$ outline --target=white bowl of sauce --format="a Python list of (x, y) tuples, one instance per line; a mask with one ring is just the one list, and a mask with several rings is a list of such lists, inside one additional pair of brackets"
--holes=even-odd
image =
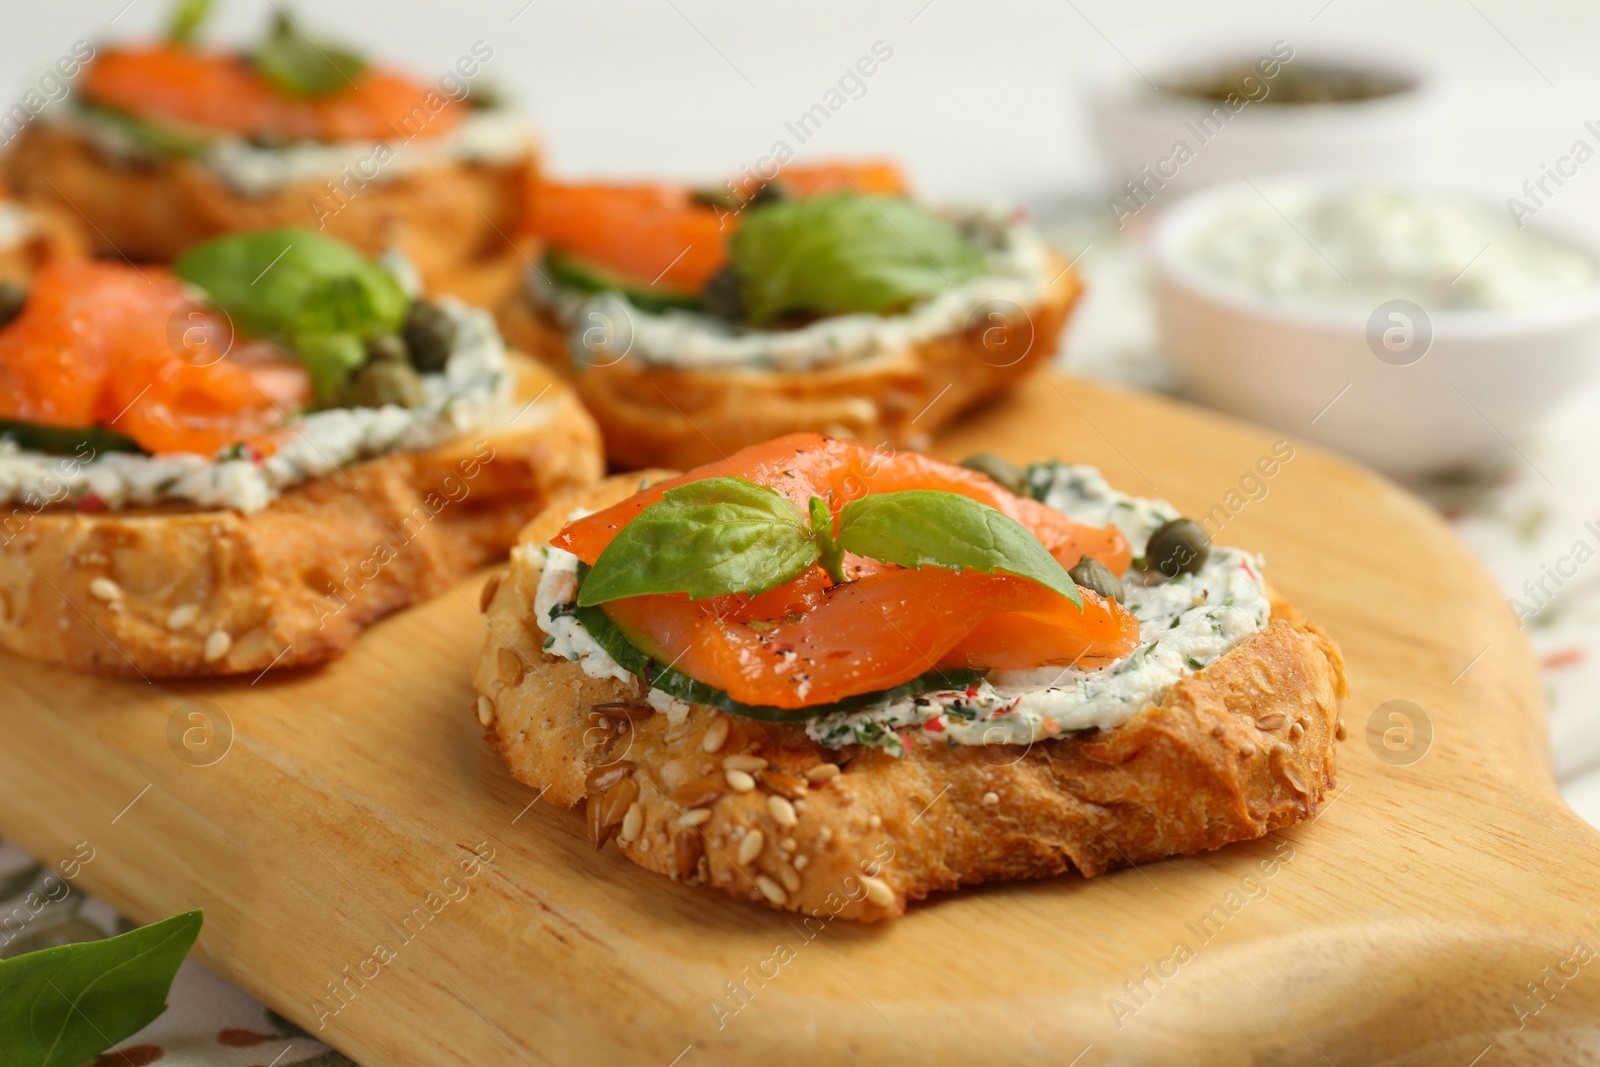
[(1372, 180), (1327, 176), (1248, 180), (1215, 187), (1179, 202), (1159, 218), (1153, 239), (1159, 323), (1166, 348), (1196, 400), (1322, 443), (1399, 477), (1415, 476), (1477, 462), (1516, 446), (1550, 410), (1590, 380), (1600, 353), (1600, 257), (1577, 241), (1532, 225), (1517, 226), (1503, 208), (1459, 192)]

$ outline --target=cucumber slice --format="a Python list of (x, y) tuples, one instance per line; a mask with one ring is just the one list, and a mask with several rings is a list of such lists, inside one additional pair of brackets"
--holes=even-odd
[(544, 272), (556, 283), (589, 292), (616, 292), (626, 296), (635, 307), (647, 312), (660, 312), (671, 308), (700, 309), (703, 305), (697, 296), (654, 288), (646, 283), (628, 278), (590, 260), (556, 249), (549, 249), (543, 259)]
[(0, 437), (13, 439), (21, 449), (55, 455), (76, 455), (86, 447), (95, 454), (103, 452), (142, 452), (141, 447), (131, 438), (103, 427), (63, 427), (0, 419)]
[(83, 105), (84, 110), (119, 130), (137, 149), (151, 156), (187, 158), (200, 154), (211, 144), (211, 138), (201, 132), (148, 120), (106, 105), (87, 102)]
[(730, 713), (766, 722), (801, 722), (828, 713), (855, 711), (935, 691), (964, 689), (982, 680), (987, 672), (973, 669), (935, 669), (893, 688), (854, 696), (833, 703), (792, 709), (744, 704), (733, 699), (724, 691), (704, 683), (662, 663), (634, 645), (599, 607), (579, 607), (573, 604), (571, 610), (593, 639), (624, 668), (656, 688), (688, 702), (715, 707)]

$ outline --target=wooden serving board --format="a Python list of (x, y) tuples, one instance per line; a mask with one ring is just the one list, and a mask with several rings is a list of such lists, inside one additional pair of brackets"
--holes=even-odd
[[(477, 580), (375, 628), (342, 660), (322, 670), (232, 682), (165, 685), (104, 681), (0, 657), (0, 833), (50, 863), (87, 840), (95, 850), (78, 883), (141, 921), (203, 906), (202, 955), (210, 965), (364, 1064), (805, 1063), (929, 1064), (1356, 1063), (1587, 1063), (1600, 1040), (1600, 837), (1563, 806), (1548, 773), (1539, 676), (1491, 580), (1429, 510), (1385, 481), (1302, 446), (1266, 480), (1249, 479), (1275, 437), (1175, 403), (1049, 376), (951, 433), (938, 450), (951, 458), (985, 447), (1018, 459), (1055, 455), (1101, 464), (1115, 485), (1169, 498), (1193, 516), (1223, 506), (1221, 540), (1265, 552), (1273, 582), (1341, 643), (1351, 671), (1337, 793), (1313, 823), (1254, 842), (1105, 875), (985, 887), (931, 899), (892, 924), (803, 927), (796, 918), (672, 884), (588, 843), (578, 814), (551, 809), (511, 779), (480, 736), (467, 675), (481, 636)], [(196, 709), (232, 726), (210, 735)]]

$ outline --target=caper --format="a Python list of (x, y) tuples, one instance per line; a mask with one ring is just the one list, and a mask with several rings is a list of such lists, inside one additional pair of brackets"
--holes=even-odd
[(732, 188), (707, 188), (693, 190), (690, 195), (691, 202), (699, 206), (726, 211), (738, 211), (744, 206), (744, 202)]
[(1191, 519), (1180, 517), (1164, 523), (1151, 534), (1145, 551), (1145, 568), (1171, 579), (1182, 573), (1194, 573), (1202, 567), (1209, 556), (1210, 542), (1202, 527)]
[(744, 311), (740, 278), (731, 266), (725, 266), (711, 277), (701, 295), (702, 304), (710, 313), (732, 321), (743, 321)]
[(409, 363), (409, 354), (406, 344), (398, 335), (385, 334), (370, 338), (366, 343), (366, 349), (369, 359), (374, 362), (389, 361), (403, 363)]
[(749, 202), (751, 206), (759, 206), (767, 204), (780, 202), (790, 199), (789, 195), (783, 187), (776, 182), (766, 182), (756, 189)]
[(375, 408), (391, 405), (407, 408), (417, 408), (425, 405), (426, 397), (419, 374), (408, 363), (389, 360), (374, 360), (357, 369), (339, 388), (334, 397), (334, 406)]
[(0, 283), (0, 327), (7, 325), (20, 314), (26, 302), (28, 293), (26, 287), (16, 282), (6, 281)]
[(1125, 592), (1123, 584), (1109, 569), (1092, 557), (1085, 556), (1069, 570), (1069, 575), (1077, 585), (1090, 590), (1108, 599), (1114, 600), (1120, 603), (1124, 602)]
[(443, 371), (454, 347), (457, 332), (455, 320), (438, 305), (419, 300), (412, 304), (402, 329), (402, 336), (409, 353), (411, 365), (423, 373)]
[(983, 474), (1012, 493), (1018, 495), (1028, 495), (1028, 487), (1025, 475), (1009, 462), (1002, 457), (992, 453), (982, 452), (971, 455), (963, 460), (960, 465)]

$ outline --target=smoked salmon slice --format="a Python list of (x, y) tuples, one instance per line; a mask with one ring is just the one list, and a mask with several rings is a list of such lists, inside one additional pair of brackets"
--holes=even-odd
[(238, 55), (198, 52), (169, 44), (111, 50), (94, 60), (83, 75), (82, 90), (86, 99), (142, 118), (171, 122), (208, 131), (269, 140), (360, 141), (428, 139), (440, 136), (460, 124), (465, 109), (436, 90), (396, 72), (372, 68), (355, 77), (346, 88), (318, 98), (297, 98), (280, 91)]
[[(65, 427), (106, 426), (134, 439), (146, 452), (187, 452), (210, 456), (232, 443), (247, 442), (269, 452), (271, 430), (309, 399), (309, 381), (299, 363), (288, 357), (270, 357), (247, 345), (237, 353), (208, 349), (209, 340), (185, 345), (183, 337), (197, 311), (179, 281), (161, 268), (62, 259), (46, 265), (35, 277), (22, 313), (0, 331), (0, 418)], [(202, 323), (197, 338), (223, 338), (224, 330)]]
[[(1139, 621), (1119, 604), (1082, 588), (1083, 609), (1037, 582), (1008, 575), (927, 567), (914, 571), (850, 556), (844, 570), (854, 579), (834, 586), (819, 566), (783, 586), (752, 597), (735, 594), (692, 602), (683, 594), (640, 596), (608, 602), (600, 608), (639, 649), (743, 703), (794, 709), (894, 687), (937, 667), (1020, 669), (1052, 665), (1096, 666), (1126, 655), (1139, 646)], [(960, 493), (995, 507), (1032, 530), (1066, 568), (1087, 553), (1121, 574), (1130, 563), (1129, 546), (1119, 530), (1079, 525), (1039, 502), (1016, 497), (975, 472), (911, 453), (880, 455), (856, 442), (796, 433), (754, 447), (646, 489), (619, 504), (568, 524), (551, 543), (592, 564), (625, 524), (676, 484), (732, 474), (774, 488), (803, 509), (812, 495), (825, 498), (835, 516), (848, 502), (868, 493), (928, 488)]]

